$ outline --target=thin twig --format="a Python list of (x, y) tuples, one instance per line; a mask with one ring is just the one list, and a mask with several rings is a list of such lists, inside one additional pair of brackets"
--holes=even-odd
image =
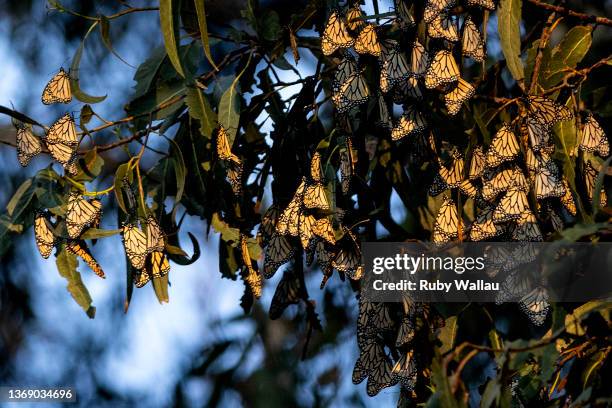
[(531, 94), (536, 90), (539, 74), (540, 69), (542, 62), (543, 56), (543, 52), (549, 39), (552, 32), (553, 22), (555, 18), (555, 13), (552, 13), (549, 17), (542, 31), (539, 41), (531, 79), (529, 91), (528, 93)]
[(569, 16), (584, 21), (610, 26), (612, 26), (612, 20), (605, 17), (595, 16), (577, 12), (573, 10), (560, 6), (545, 3), (539, 0), (526, 0), (530, 3), (534, 5), (543, 9), (551, 11), (557, 13), (561, 15)]

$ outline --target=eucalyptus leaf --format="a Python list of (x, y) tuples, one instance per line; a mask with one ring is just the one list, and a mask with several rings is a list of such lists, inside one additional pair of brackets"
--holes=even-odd
[(521, 59), (521, 43), (520, 32), (521, 14), (522, 0), (501, 0), (498, 7), (498, 28), (502, 50), (505, 57), (508, 69), (515, 80), (522, 81), (524, 77), (523, 65)]
[(167, 55), (174, 68), (179, 75), (184, 78), (185, 77), (178, 51), (179, 41), (179, 3), (177, 0), (160, 0), (159, 4), (160, 22)]
[(67, 289), (73, 298), (77, 303), (87, 314), (90, 318), (94, 318), (95, 314), (95, 307), (92, 306), (92, 299), (87, 289), (83, 283), (80, 274), (77, 269), (78, 263), (77, 256), (67, 251), (65, 246), (63, 243), (59, 249), (56, 259), (56, 263), (59, 273), (67, 282)]
[(88, 94), (81, 90), (80, 85), (79, 73), (80, 69), (80, 64), (87, 36), (95, 26), (95, 23), (94, 23), (81, 42), (72, 60), (70, 71), (70, 86), (72, 95), (80, 101), (84, 103), (93, 104), (101, 102), (106, 99), (107, 95), (99, 96), (93, 96)]

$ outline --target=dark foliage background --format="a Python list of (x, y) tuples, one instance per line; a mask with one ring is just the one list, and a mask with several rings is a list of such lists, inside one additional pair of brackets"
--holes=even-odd
[[(304, 270), (307, 300), (289, 308), (280, 319), (271, 320), (268, 312), (281, 272), (265, 283), (260, 301), (244, 295), (233, 247), (216, 232), (248, 231), (259, 222), (253, 205), (242, 205), (246, 213), (215, 224), (213, 212), (231, 212), (232, 191), (211, 181), (201, 190), (195, 181), (202, 163), (211, 162), (211, 139), (196, 142), (197, 157), (186, 156), (193, 144), (187, 138), (199, 132), (201, 115), (185, 113), (196, 109), (188, 101), (155, 111), (153, 119), (164, 124), (165, 135), (177, 142), (187, 174), (181, 205), (175, 208), (172, 198), (178, 194), (177, 169), (160, 175), (161, 183), (149, 185), (154, 207), (165, 208), (164, 225), (173, 232), (172, 244), (188, 254), (174, 257), (168, 304), (159, 305), (160, 293), (146, 287), (131, 294), (126, 288), (126, 268), (120, 236), (100, 239), (92, 250), (109, 277), (103, 282), (81, 270), (97, 311), (92, 321), (70, 297), (53, 261), (40, 261), (30, 228), (3, 236), (0, 245), (0, 384), (37, 385), (75, 385), (82, 406), (371, 406), (401, 404), (427, 403), (432, 406), (452, 406), (511, 403), (509, 381), (516, 372), (526, 372), (519, 386), (528, 404), (558, 405), (566, 394), (597, 404), (610, 404), (610, 310), (608, 304), (558, 305), (543, 327), (534, 327), (514, 306), (467, 305), (458, 310), (438, 310), (446, 320), (445, 328), (422, 337), (432, 361), (418, 375), (433, 381), (431, 390), (421, 383), (417, 400), (397, 387), (386, 389), (373, 398), (366, 395), (366, 384), (352, 385), (351, 375), (358, 352), (356, 336), (358, 305), (350, 283), (335, 276), (320, 290), (321, 273), (315, 267)], [(205, 1), (213, 61), (224, 64), (216, 74), (203, 54), (195, 10), (184, 0), (180, 13), (183, 66), (197, 75), (211, 106), (216, 109), (235, 77), (247, 66), (238, 80), (243, 99), (240, 120), (242, 143), (236, 148), (248, 169), (265, 170), (262, 158), (271, 144), (286, 138), (310, 151), (329, 134), (336, 120), (324, 91), (329, 91), (333, 61), (320, 57), (318, 37), (332, 1)], [(63, 107), (44, 107), (39, 100), (41, 90), (60, 65), (67, 67), (93, 21), (79, 16), (110, 16), (130, 7), (157, 8), (159, 2), (64, 1), (64, 13), (45, 1), (0, 1), (0, 55), (3, 60), (0, 105), (10, 106), (48, 125), (63, 113)], [(81, 88), (93, 95), (109, 95), (104, 102), (91, 105), (99, 116), (110, 121), (148, 111), (177, 91), (192, 92), (199, 84), (180, 79), (165, 53), (157, 10), (134, 12), (110, 21), (113, 56), (98, 29), (88, 37), (79, 73)], [(395, 192), (389, 202), (373, 202), (385, 208), (377, 220), (365, 226), (365, 236), (389, 240), (428, 238), (427, 226), (418, 217), (419, 198), (405, 202)], [(286, 146), (273, 152), (274, 181), (267, 180), (265, 191), (249, 191), (263, 209), (275, 202), (285, 204), (291, 199), (300, 175), (308, 173), (308, 153)], [(48, 158), (37, 158), (25, 170), (18, 165), (13, 147), (0, 148), (0, 204), (4, 208), (23, 181), (48, 165)], [(609, 132), (612, 102), (608, 101), (610, 66), (591, 72), (581, 91), (585, 105), (597, 113), (603, 128)], [(139, 152), (140, 145), (136, 142), (102, 153), (104, 165), (87, 189), (94, 192), (112, 185), (117, 167)], [(149, 170), (165, 160), (177, 160), (172, 141), (152, 136), (140, 166)], [(611, 27), (599, 26), (593, 31), (593, 43), (579, 67), (587, 67), (609, 56)], [(149, 121), (140, 119), (95, 133), (95, 145), (106, 146), (143, 129)], [(501, 69), (478, 89), (483, 94), (513, 97), (519, 93), (509, 73)], [(536, 39), (549, 12), (524, 1), (522, 35), (536, 31), (523, 48)], [(610, 1), (570, 1), (558, 3), (585, 14), (611, 17)], [(555, 342), (530, 349), (570, 321), (570, 315), (582, 323), (567, 328), (569, 353), (560, 357)], [(488, 23), (488, 68), (503, 58), (494, 13)], [(105, 201), (102, 229), (116, 230), (122, 213), (112, 193)], [(134, 77), (140, 64), (159, 65), (157, 79), (148, 85)], [(583, 22), (568, 17), (554, 30), (550, 44), (557, 44), (570, 28)], [(9, 143), (16, 138), (8, 116), (0, 116), (0, 140)], [(465, 341), (496, 349), (502, 346), (518, 350), (509, 354), (480, 350), (456, 349)], [(383, 168), (377, 167), (373, 178), (390, 197), (391, 186)], [(299, 38), (300, 64), (294, 65), (289, 34), (294, 29)], [(599, 239), (608, 240), (610, 232), (607, 214), (599, 214)], [(572, 225), (580, 238), (594, 234), (582, 220)], [(425, 197), (426, 186), (415, 183), (406, 194)], [(475, 127), (473, 118), (454, 122), (449, 128)], [(377, 1), (380, 14), (392, 10), (393, 2)], [(319, 104), (316, 120), (304, 112), (311, 103)], [(376, 211), (361, 197), (362, 215)], [(78, 118), (82, 104), (75, 103), (69, 107)], [(194, 264), (185, 265), (194, 252), (202, 253)], [(370, 0), (364, 6), (367, 15), (376, 13)], [(320, 83), (304, 79), (322, 73)], [(566, 356), (567, 372), (556, 364)], [(367, 157), (364, 144), (359, 146), (362, 161)], [(189, 232), (195, 236), (199, 245), (190, 244)], [(477, 109), (489, 109), (485, 99)]]

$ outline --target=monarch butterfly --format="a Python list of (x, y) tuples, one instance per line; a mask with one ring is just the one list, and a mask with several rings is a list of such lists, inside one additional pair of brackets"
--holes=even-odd
[(536, 169), (534, 173), (534, 188), (537, 199), (543, 199), (549, 197), (560, 197), (564, 195), (564, 188), (556, 164), (551, 159), (550, 161)]
[(396, 347), (400, 347), (408, 343), (414, 339), (416, 328), (412, 318), (412, 316), (404, 316), (401, 321), (395, 343)]
[(429, 90), (442, 84), (447, 83), (454, 82), (458, 80), (460, 76), (458, 67), (450, 51), (446, 50), (440, 50), (435, 55), (425, 75), (425, 85)]
[(483, 171), (486, 163), (485, 155), (483, 151), (482, 146), (477, 146), (473, 149), (470, 164), (469, 175), (468, 173), (469, 180), (475, 180), (479, 178), (483, 175)]
[(460, 191), (468, 197), (471, 198), (475, 199), (477, 196), (479, 191), (478, 190), (476, 186), (468, 179), (462, 181), (459, 186)]
[(322, 41), (322, 53), (327, 56), (330, 55), (339, 48), (347, 48), (353, 45), (354, 40), (348, 33), (346, 25), (339, 15), (337, 11), (333, 11), (330, 16), (323, 34)]
[(298, 217), (298, 230), (300, 241), (304, 250), (308, 249), (314, 236), (313, 233), (313, 226), (317, 220), (311, 215), (305, 215), (304, 213), (300, 213)]
[(148, 252), (147, 243), (147, 235), (135, 225), (130, 223), (125, 223), (122, 228), (123, 242), (127, 257), (131, 264), (136, 269), (141, 269), (144, 267), (146, 258)]
[(154, 251), (147, 257), (144, 268), (143, 268), (138, 276), (134, 276), (135, 282), (135, 286), (139, 288), (143, 287), (151, 278), (157, 279), (167, 275), (169, 273), (170, 267), (167, 257), (164, 253), (158, 251)]
[(43, 91), (41, 98), (43, 104), (48, 105), (55, 103), (71, 103), (72, 98), (69, 75), (61, 67), (59, 72), (48, 82)]
[(560, 232), (562, 231), (564, 227), (564, 223), (562, 219), (558, 213), (551, 208), (553, 207), (549, 207), (548, 212), (552, 226), (554, 231)]
[(315, 152), (312, 157), (311, 161), (310, 168), (311, 179), (315, 182), (321, 182), (322, 180), (321, 161), (321, 156), (319, 152)]
[(351, 232), (346, 230), (344, 241), (346, 241), (340, 248), (338, 252), (332, 261), (331, 266), (341, 272), (343, 272), (353, 280), (359, 280), (363, 273), (363, 267), (361, 263), (361, 252), (356, 239)]
[(157, 251), (162, 253), (165, 247), (164, 238), (164, 234), (159, 225), (157, 221), (152, 215), (148, 215), (146, 221), (146, 245), (148, 253), (149, 252)]
[(486, 9), (490, 11), (496, 10), (495, 9), (495, 5), (493, 1), (494, 0), (467, 0), (467, 5), (470, 6), (478, 6)]
[(392, 370), (392, 375), (395, 381), (399, 382), (403, 388), (409, 391), (413, 390), (416, 384), (417, 378), (417, 370), (414, 355), (414, 351), (410, 349), (410, 351), (403, 353), (394, 366)]
[(231, 148), (228, 137), (227, 131), (224, 126), (220, 125), (217, 132), (217, 144), (216, 149), (218, 157), (222, 160), (227, 161), (240, 162), (240, 160), (237, 156), (232, 153)]
[(550, 306), (548, 302), (548, 295), (546, 289), (541, 287), (537, 287), (520, 299), (519, 303), (521, 309), (528, 317), (534, 325), (539, 326), (545, 322)]
[(505, 122), (495, 135), (488, 150), (486, 158), (487, 166), (491, 168), (496, 167), (505, 162), (510, 161), (517, 157), (520, 151), (520, 148), (517, 139), (510, 126)]
[(69, 113), (67, 113), (56, 121), (49, 129), (46, 136), (46, 142), (52, 144), (61, 143), (72, 147), (78, 145), (78, 139), (73, 116)]
[(535, 172), (538, 168), (544, 165), (550, 160), (550, 156), (544, 151), (536, 153), (531, 149), (527, 147), (525, 161), (527, 169), (531, 172)]
[(473, 58), (475, 61), (482, 62), (486, 55), (484, 47), (484, 42), (481, 34), (476, 25), (469, 16), (465, 21), (463, 26), (462, 41), (462, 54), (469, 57)]
[(380, 364), (376, 365), (373, 370), (369, 372), (366, 390), (368, 395), (372, 397), (378, 394), (383, 389), (397, 384), (397, 379), (395, 379), (392, 373), (392, 368), (391, 363), (388, 357), (384, 354), (383, 360)]
[(279, 208), (276, 204), (269, 207), (266, 211), (262, 217), (259, 229), (258, 234), (262, 241), (262, 246), (265, 246), (271, 237), (275, 230), (275, 228), (280, 212)]
[(352, 148), (352, 144), (348, 136), (346, 140), (346, 145), (341, 148), (339, 152), (340, 164), (340, 177), (342, 193), (345, 195), (349, 193), (350, 187), (350, 182), (353, 174), (354, 164)]
[(305, 178), (303, 178), (292, 199), (281, 215), (276, 226), (276, 231), (282, 235), (288, 234), (292, 236), (297, 236), (299, 232), (298, 225), (299, 214), (301, 213), (304, 193), (306, 186)]
[(102, 205), (99, 200), (95, 199), (88, 201), (76, 192), (72, 192), (69, 196), (66, 214), (66, 225), (69, 238), (75, 239), (80, 236), (84, 228), (88, 227), (98, 222), (100, 218)]
[(523, 242), (538, 242), (543, 241), (543, 237), (537, 222), (535, 215), (529, 210), (527, 210), (521, 214), (520, 218), (517, 219), (516, 225), (512, 232), (511, 236), (513, 240)]
[(378, 58), (381, 54), (381, 48), (376, 32), (376, 27), (372, 24), (368, 24), (362, 29), (357, 38), (354, 45), (355, 51), (360, 54), (369, 54)]
[(503, 222), (520, 218), (522, 213), (529, 209), (529, 206), (526, 193), (520, 189), (511, 186), (496, 207), (493, 213), (493, 218), (494, 222)]
[(360, 349), (360, 354), (355, 364), (352, 375), (352, 380), (354, 384), (360, 383), (367, 377), (369, 373), (378, 364), (378, 356), (380, 355), (385, 356), (384, 349), (381, 345), (380, 346), (374, 337), (368, 337), (363, 343), (363, 345), (359, 345)]
[(369, 98), (369, 90), (365, 79), (360, 72), (355, 72), (341, 85), (338, 92), (333, 95), (332, 99), (339, 113), (344, 113), (354, 107), (366, 102)]
[(398, 50), (397, 45), (384, 55), (384, 59), (382, 63), (380, 77), (380, 88), (383, 93), (387, 93), (395, 84), (407, 79), (410, 74), (408, 63), (404, 55)]
[(577, 211), (576, 210), (576, 204), (571, 190), (568, 182), (566, 178), (562, 176), (562, 182), (564, 190), (564, 195), (560, 198), (561, 203), (564, 207), (572, 216), (576, 216)]
[(323, 289), (327, 281), (331, 276), (333, 272), (333, 268), (331, 262), (335, 256), (332, 246), (328, 246), (323, 240), (317, 240), (315, 247), (315, 251), (317, 259), (317, 262), (323, 274), (323, 278), (319, 288)]
[(423, 20), (427, 23), (429, 23), (435, 18), (443, 11), (448, 8), (452, 7), (456, 2), (456, 0), (428, 0), (425, 7), (424, 11)]
[(243, 274), (243, 278), (248, 287), (255, 298), (260, 298), (262, 290), (262, 284), (261, 277), (257, 270), (253, 267), (249, 251), (248, 246), (247, 236), (241, 233), (240, 236), (240, 245), (243, 264), (247, 269), (245, 277)]
[(95, 259), (91, 254), (84, 241), (69, 240), (66, 247), (67, 251), (68, 251), (82, 258), (83, 260), (90, 268), (95, 274), (102, 278), (106, 278), (104, 272), (98, 263)]
[(379, 115), (379, 120), (377, 123), (377, 125), (390, 130), (393, 126), (391, 113), (390, 115), (389, 110), (387, 103), (382, 94), (379, 93), (378, 99)]
[[(599, 173), (592, 165), (590, 161), (586, 161), (584, 169), (584, 176), (587, 193), (590, 201), (593, 201), (595, 185), (596, 180)], [(600, 206), (603, 207), (607, 206), (607, 199), (605, 189), (602, 187), (600, 194)]]
[(412, 77), (422, 77), (426, 73), (429, 63), (429, 54), (424, 47), (416, 38), (412, 47), (411, 54), (410, 69)]
[(458, 30), (453, 20), (448, 14), (444, 13), (440, 13), (433, 17), (427, 26), (428, 33), (431, 38), (442, 38), (446, 40), (451, 42), (455, 42), (459, 40)]
[(395, 9), (400, 25), (400, 29), (405, 30), (412, 27), (416, 25), (416, 24), (408, 6), (406, 0), (395, 0)]
[(33, 134), (31, 126), (15, 122), (12, 122), (16, 130), (17, 155), (20, 165), (24, 167), (28, 165), (32, 158), (41, 152), (41, 141)]
[(480, 241), (489, 239), (497, 236), (503, 234), (505, 230), (504, 227), (493, 222), (493, 213), (494, 207), (488, 207), (480, 213), (472, 224), (470, 229), (469, 236), (471, 241)]
[(398, 104), (403, 103), (407, 98), (411, 98), (420, 101), (423, 95), (419, 87), (418, 81), (416, 77), (411, 76), (404, 81), (401, 81), (395, 85), (394, 90), (393, 97), (393, 101)]
[(603, 130), (592, 114), (589, 114), (586, 119), (585, 123), (580, 134), (579, 147), (583, 150), (592, 153), (597, 153), (603, 157), (607, 157), (609, 154), (609, 143)]
[(528, 110), (532, 116), (542, 124), (549, 128), (553, 126), (557, 122), (569, 120), (573, 118), (573, 114), (569, 108), (544, 97), (538, 96), (530, 96), (526, 98)]
[(453, 90), (445, 94), (444, 97), (445, 103), (449, 114), (452, 116), (456, 115), (461, 109), (462, 104), (469, 99), (474, 95), (475, 91), (474, 87), (469, 83), (461, 78), (459, 78), (457, 85)]
[(456, 205), (453, 200), (445, 196), (443, 200), (443, 203), (439, 210), (434, 223), (433, 240), (434, 243), (446, 243), (458, 237), (459, 221)]
[(318, 219), (312, 227), (312, 230), (315, 235), (321, 238), (334, 246), (336, 242), (335, 236), (332, 224), (328, 217), (323, 217), (325, 218)]
[(282, 278), (278, 284), (272, 299), (269, 311), (269, 315), (270, 319), (275, 320), (281, 317), (282, 314), (287, 307), (293, 304), (297, 304), (301, 301), (300, 293), (302, 289), (300, 279), (294, 271), (288, 269), (284, 273)]
[(441, 193), (441, 192), (450, 188), (456, 188), (460, 186), (463, 178), (464, 160), (459, 154), (453, 154), (453, 162), (450, 168), (446, 168), (443, 164), (439, 163), (439, 171), (434, 180), (432, 185), (429, 190), (429, 195), (435, 196)]
[(334, 92), (339, 92), (340, 88), (346, 81), (352, 75), (358, 71), (358, 67), (356, 62), (354, 58), (348, 53), (341, 61), (338, 65), (336, 69), (332, 83), (332, 87)]
[(264, 263), (263, 274), (266, 279), (271, 278), (279, 267), (283, 264), (287, 262), (293, 257), (295, 250), (287, 236), (284, 236), (277, 233), (274, 233), (265, 248), (264, 255)]
[(50, 256), (52, 250), (56, 242), (56, 238), (53, 233), (53, 229), (46, 213), (38, 212), (35, 217), (34, 228), (35, 238), (38, 250), (42, 257), (46, 259)]
[(512, 187), (520, 190), (526, 193), (529, 189), (529, 186), (525, 177), (519, 168), (515, 166), (509, 169), (505, 169), (497, 173), (489, 179), (485, 178), (483, 182), (483, 186), (482, 193), (485, 200), (489, 201), (496, 197), (501, 191), (505, 191)]
[(545, 124), (541, 122), (536, 118), (528, 115), (526, 122), (527, 133), (530, 141), (531, 147), (534, 152), (546, 151), (551, 144), (550, 137), (550, 127)]
[(357, 31), (366, 24), (363, 19), (364, 16), (361, 9), (356, 2), (353, 7), (349, 8), (346, 14), (346, 19), (348, 28), (352, 31)]
[(242, 179), (243, 167), (242, 162), (236, 155), (232, 153), (226, 129), (220, 124), (217, 134), (217, 146), (216, 148), (218, 157), (223, 161), (226, 166), (227, 174), (227, 178), (231, 185), (233, 193), (236, 195), (240, 195), (242, 191)]
[[(529, 276), (529, 275), (520, 270), (514, 272), (507, 276), (500, 286), (500, 290), (496, 296), (496, 304), (500, 304), (505, 302), (518, 300), (530, 291), (533, 285)], [(511, 257), (512, 253), (507, 255)]]
[(392, 140), (396, 141), (401, 139), (408, 135), (422, 132), (427, 126), (427, 122), (423, 114), (410, 105), (403, 113), (398, 121), (394, 126), (391, 132)]

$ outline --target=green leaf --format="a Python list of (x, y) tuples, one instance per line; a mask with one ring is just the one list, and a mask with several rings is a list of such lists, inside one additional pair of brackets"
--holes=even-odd
[(235, 244), (239, 242), (239, 238), (240, 232), (238, 228), (234, 228), (229, 226), (226, 222), (221, 219), (218, 213), (214, 213), (211, 221), (211, 225), (215, 230), (221, 234), (222, 241), (231, 242)]
[(153, 278), (153, 287), (157, 298), (160, 303), (169, 303), (169, 298), (168, 289), (169, 281), (168, 274), (159, 278)]
[(90, 181), (96, 178), (100, 173), (102, 169), (104, 164), (104, 160), (101, 156), (97, 154), (97, 149), (94, 147), (93, 149), (89, 150), (86, 154), (83, 159), (79, 160), (79, 172), (74, 178), (75, 180), (80, 181)]
[(92, 299), (87, 289), (81, 280), (81, 276), (77, 269), (78, 263), (77, 256), (67, 251), (63, 243), (56, 258), (56, 263), (59, 273), (68, 283), (67, 288), (73, 298), (83, 309), (91, 319), (95, 317), (95, 308), (92, 304)]
[(192, 118), (197, 119), (200, 123), (200, 133), (207, 139), (211, 139), (214, 130), (216, 126), (217, 119), (217, 115), (212, 109), (206, 95), (198, 88), (188, 88), (186, 95), (186, 103), (189, 109), (189, 113)]
[(144, 61), (138, 68), (133, 78), (136, 83), (133, 97), (134, 99), (146, 95), (150, 89), (167, 54), (163, 47), (159, 47), (154, 50), (147, 60)]
[(178, 1), (174, 0), (160, 0), (159, 10), (160, 12), (160, 22), (166, 50), (169, 59), (176, 71), (181, 77), (185, 77), (178, 52), (179, 38), (178, 22), (179, 18), (179, 12)]
[(239, 126), (240, 110), (240, 100), (238, 86), (236, 79), (230, 86), (223, 94), (220, 100), (218, 109), (219, 115), (219, 121), (227, 131), (228, 143), (232, 146)]
[(70, 84), (72, 95), (80, 101), (84, 103), (95, 104), (104, 101), (108, 95), (100, 96), (92, 96), (82, 91), (80, 87), (79, 72), (80, 63), (84, 49), (85, 41), (90, 32), (91, 32), (97, 23), (94, 23), (84, 37), (73, 58), (70, 69)]
[(8, 215), (14, 220), (19, 217), (19, 216), (23, 210), (31, 200), (34, 192), (34, 188), (32, 186), (32, 179), (30, 178), (24, 181), (12, 196), (7, 205), (6, 208)]
[(201, 39), (203, 46), (204, 52), (206, 57), (214, 69), (218, 72), (218, 68), (215, 64), (210, 50), (210, 44), (208, 34), (206, 17), (205, 6), (205, 0), (194, 0), (197, 16)]
[(118, 206), (126, 213), (129, 213), (126, 207), (122, 190), (123, 179), (127, 177), (129, 182), (133, 175), (131, 171), (129, 171), (129, 163), (126, 163), (119, 165), (116, 171), (114, 181), (114, 191)]
[(594, 184), (593, 201), (592, 200), (593, 217), (595, 217), (599, 211), (601, 205), (601, 201), (600, 197), (604, 179), (605, 174), (606, 175), (608, 167), (612, 161), (612, 156), (610, 156), (602, 165)]
[(440, 353), (443, 354), (447, 352), (452, 349), (454, 344), (457, 332), (457, 316), (452, 316), (447, 318), (445, 322), (445, 326), (442, 328), (438, 337), (442, 344), (440, 348)]
[(185, 185), (186, 181), (187, 171), (185, 163), (182, 152), (177, 144), (173, 139), (169, 139), (171, 143), (171, 161), (173, 166), (176, 182), (175, 208), (180, 201), (183, 195), (185, 189)]
[[(536, 57), (539, 50), (539, 44), (540, 42), (539, 39), (533, 42), (531, 47), (527, 51), (527, 55), (525, 73), (525, 77), (528, 84), (530, 87)], [(547, 47), (542, 50), (541, 63), (541, 67), (546, 67), (550, 61), (551, 55), (551, 49)], [(540, 69), (536, 82), (541, 85), (543, 81), (544, 74), (542, 69)]]
[(263, 39), (270, 41), (275, 41), (279, 39), (281, 30), (280, 25), (279, 16), (277, 12), (273, 10), (270, 10), (263, 15), (258, 25), (259, 33)]
[(219, 104), (218, 111), (219, 121), (227, 131), (228, 140), (230, 147), (232, 146), (239, 126), (240, 110), (240, 105), (239, 86), (238, 81), (247, 69), (251, 61), (252, 53), (249, 56), (244, 68), (235, 78), (228, 89), (222, 94)]
[(89, 104), (85, 104), (81, 109), (80, 114), (80, 118), (79, 122), (80, 126), (86, 125), (86, 124), (90, 122), (90, 121), (93, 116), (93, 111), (90, 105)]
[(116, 235), (121, 233), (123, 231), (120, 229), (116, 229), (110, 230), (94, 228), (89, 228), (79, 237), (84, 240), (87, 239), (95, 239), (104, 238)]
[[(166, 249), (170, 260), (180, 265), (188, 265), (192, 264), (198, 260), (201, 254), (201, 251), (197, 240), (194, 235), (189, 232), (188, 231), (188, 235), (192, 243), (194, 254), (190, 257), (178, 246), (170, 245), (166, 244)], [(175, 242), (178, 244), (178, 238)]]
[(102, 15), (100, 18), (100, 32), (103, 44), (111, 53), (121, 61), (132, 68), (135, 68), (130, 64), (117, 53), (112, 45), (110, 34), (110, 22), (107, 17)]
[(521, 59), (521, 49), (520, 28), (522, 0), (501, 0), (498, 9), (498, 29), (503, 53), (505, 57), (508, 69), (516, 81), (522, 81), (524, 77), (523, 67)]
[(543, 85), (545, 89), (551, 88), (558, 84), (569, 71), (576, 68), (578, 64), (584, 57), (590, 48), (592, 41), (592, 28), (587, 26), (577, 26), (569, 30), (559, 44), (552, 50), (552, 54), (549, 62), (544, 71), (546, 78)]

